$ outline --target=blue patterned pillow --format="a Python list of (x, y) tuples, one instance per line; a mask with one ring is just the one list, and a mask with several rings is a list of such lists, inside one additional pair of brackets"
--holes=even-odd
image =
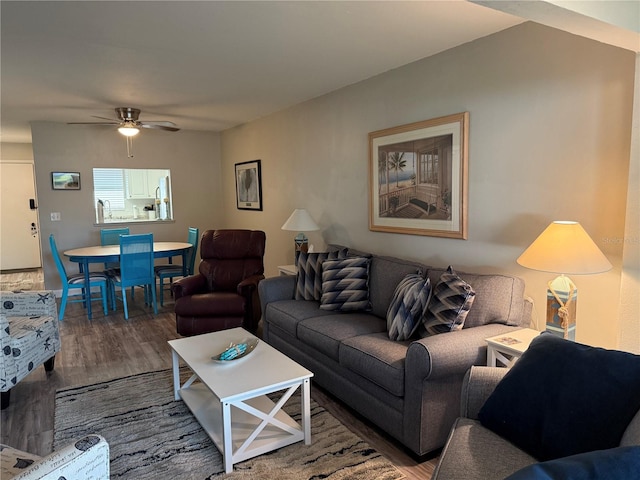
[(319, 301), (321, 297), (322, 287), (322, 264), (325, 260), (334, 259), (347, 258), (348, 251), (346, 248), (330, 252), (320, 252), (314, 253), (300, 252), (298, 259), (296, 288), (295, 297), (296, 300), (314, 300)]
[(387, 312), (387, 329), (390, 340), (401, 341), (408, 340), (415, 332), (421, 323), (426, 312), (431, 294), (431, 286), (429, 278), (424, 278), (418, 274), (407, 274), (399, 283), (396, 288)]
[(431, 335), (460, 330), (462, 329), (466, 318), (475, 298), (475, 292), (471, 286), (460, 278), (450, 265), (445, 273), (442, 274), (437, 284), (434, 288), (433, 294), (428, 306), (424, 327), (426, 331), (426, 335)]
[(369, 274), (370, 258), (362, 257), (349, 257), (341, 260), (328, 260), (322, 263), (322, 292), (320, 309), (327, 310), (351, 311), (358, 310), (370, 310), (371, 306), (369, 301), (368, 278)]

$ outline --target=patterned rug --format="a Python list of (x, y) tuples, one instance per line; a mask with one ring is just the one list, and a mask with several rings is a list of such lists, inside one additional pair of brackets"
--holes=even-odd
[[(405, 478), (389, 461), (312, 400), (311, 413), (312, 443), (308, 447), (301, 442), (234, 465), (234, 473), (224, 474), (221, 454), (182, 401), (173, 401), (171, 369), (135, 375), (96, 384), (57, 390), (55, 404), (54, 451), (73, 439), (91, 433), (97, 433), (106, 438), (110, 448), (111, 479), (275, 479), (284, 480), (323, 479), (393, 480)], [(299, 394), (285, 404), (285, 411), (299, 421)]]

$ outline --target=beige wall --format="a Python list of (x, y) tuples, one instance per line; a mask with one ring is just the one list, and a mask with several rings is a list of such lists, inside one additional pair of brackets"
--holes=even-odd
[[(201, 231), (217, 226), (221, 221), (220, 158), (219, 134), (208, 132), (180, 131), (175, 133), (144, 131), (133, 141), (134, 158), (127, 158), (125, 139), (113, 129), (42, 122), (33, 122), (32, 134), (38, 195), (45, 283), (47, 288), (60, 289), (60, 282), (51, 255), (48, 241), (50, 233), (54, 234), (60, 251), (100, 243), (99, 227), (94, 225), (95, 215), (93, 196), (92, 169), (96, 167), (137, 168), (165, 168), (171, 171), (175, 222), (131, 224), (130, 233), (153, 233), (155, 241), (186, 241), (188, 226), (198, 227)], [(81, 175), (81, 191), (52, 191), (50, 175), (52, 171), (78, 171)], [(50, 219), (50, 212), (61, 212), (61, 221), (53, 223)], [(78, 266), (67, 263), (69, 272), (76, 272)]]
[(33, 162), (33, 152), (31, 144), (21, 143), (10, 143), (4, 142), (0, 144), (0, 161), (24, 161)]
[(635, 93), (632, 137), (625, 231), (622, 241), (624, 250), (620, 300), (620, 319), (621, 323), (619, 347), (625, 350), (640, 354), (640, 55), (636, 55)]
[[(339, 243), (378, 253), (390, 254), (469, 271), (502, 271), (522, 276), (536, 305), (536, 318), (542, 329), (545, 319), (546, 283), (555, 275), (523, 269), (514, 260), (553, 219), (579, 220), (616, 267), (610, 273), (573, 278), (579, 288), (578, 341), (615, 348), (619, 329), (618, 315), (622, 245), (609, 239), (622, 238), (624, 231), (630, 149), (634, 64), (633, 53), (531, 23), (527, 23), (386, 73), (259, 120), (224, 132), (221, 139), (225, 213), (225, 224), (231, 227), (264, 229), (267, 233), (266, 274), (277, 275), (276, 265), (292, 263), (294, 233), (279, 229), (294, 208), (307, 208), (322, 229), (308, 235), (319, 250), (327, 243)], [(470, 111), (469, 196), (469, 235), (467, 241), (420, 236), (372, 232), (368, 228), (368, 132), (463, 111)], [(264, 212), (252, 212), (235, 210), (234, 163), (262, 159)]]

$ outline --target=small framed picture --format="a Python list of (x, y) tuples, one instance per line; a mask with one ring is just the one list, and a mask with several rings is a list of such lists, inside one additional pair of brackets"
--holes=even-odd
[(254, 160), (235, 164), (235, 172), (237, 203), (237, 209), (262, 211), (261, 169), (261, 160)]
[(51, 172), (52, 182), (52, 186), (53, 190), (80, 190), (81, 186), (80, 179), (80, 172)]

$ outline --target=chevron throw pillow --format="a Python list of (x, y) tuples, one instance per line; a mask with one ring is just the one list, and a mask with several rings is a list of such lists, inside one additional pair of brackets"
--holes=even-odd
[(369, 299), (368, 281), (370, 258), (362, 257), (350, 257), (340, 260), (328, 260), (322, 263), (322, 292), (320, 309), (327, 310), (349, 311), (360, 310), (371, 310), (371, 305)]
[(390, 340), (401, 341), (408, 340), (415, 332), (421, 323), (426, 312), (431, 294), (431, 286), (429, 278), (424, 278), (418, 274), (407, 274), (399, 283), (396, 288), (387, 312), (387, 329)]
[(319, 301), (321, 297), (322, 285), (322, 264), (325, 260), (334, 259), (347, 258), (348, 251), (346, 248), (330, 252), (320, 252), (314, 253), (300, 252), (298, 259), (295, 300), (314, 300)]
[(426, 335), (431, 335), (460, 330), (463, 328), (465, 320), (475, 298), (475, 292), (472, 287), (458, 276), (450, 265), (445, 273), (442, 274), (437, 284), (434, 288), (433, 294), (428, 306), (424, 327), (426, 330)]

